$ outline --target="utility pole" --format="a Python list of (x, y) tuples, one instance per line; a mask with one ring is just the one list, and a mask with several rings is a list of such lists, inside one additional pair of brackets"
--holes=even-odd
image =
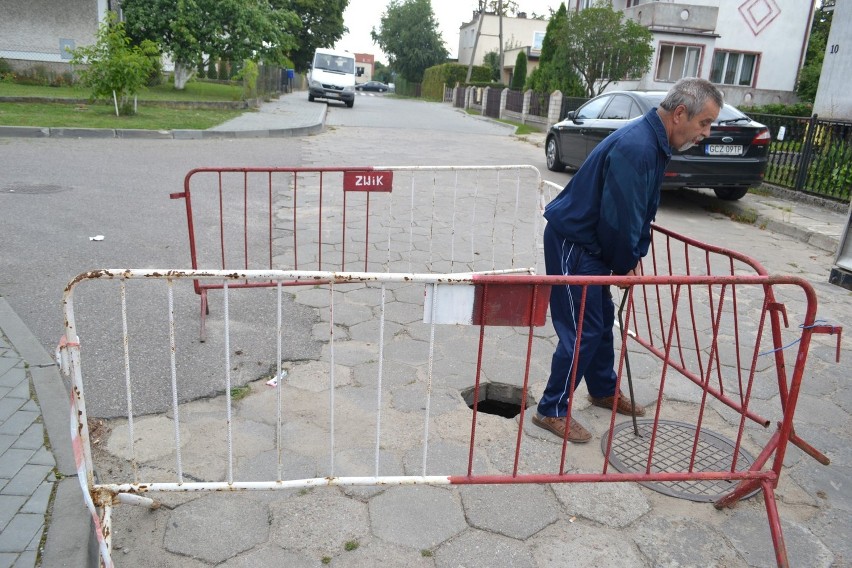
[(478, 40), (480, 36), (484, 16), (485, 0), (479, 0), (479, 11), (477, 29), (475, 36), (474, 43), (468, 66), (465, 83), (469, 83), (472, 75), (472, 67), (473, 67), (477, 49)]
[(499, 42), (499, 79), (502, 83), (502, 76), (504, 67), (503, 30), (503, 5), (502, 0), (498, 0), (498, 6), (499, 28), (498, 34)]

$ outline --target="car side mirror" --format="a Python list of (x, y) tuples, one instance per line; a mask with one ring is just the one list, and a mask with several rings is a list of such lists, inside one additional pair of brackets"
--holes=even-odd
[(575, 121), (576, 113), (575, 111), (569, 111), (567, 115), (567, 119), (572, 120), (570, 121)]

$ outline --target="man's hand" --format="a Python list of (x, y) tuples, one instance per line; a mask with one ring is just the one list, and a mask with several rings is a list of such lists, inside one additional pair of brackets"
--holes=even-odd
[[(641, 270), (640, 266), (641, 260), (635, 267), (627, 272), (624, 276), (639, 276)], [(630, 287), (629, 283), (617, 286), (621, 289), (626, 289)]]

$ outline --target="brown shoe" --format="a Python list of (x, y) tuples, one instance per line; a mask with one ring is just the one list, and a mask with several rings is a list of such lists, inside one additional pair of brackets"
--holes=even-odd
[[(617, 394), (618, 399), (616, 409), (618, 413), (630, 416), (645, 416), (645, 408), (638, 404), (631, 408), (631, 402), (620, 391)], [(611, 411), (613, 407), (613, 401), (616, 395), (612, 395), (607, 397), (597, 398), (589, 396), (589, 399), (592, 405), (604, 408)]]
[[(555, 434), (561, 439), (565, 439), (565, 431), (566, 417), (546, 417), (539, 414), (535, 413), (532, 419), (532, 423)], [(591, 433), (587, 430), (578, 422), (572, 418), (568, 429), (567, 440), (576, 443), (587, 443), (592, 437)]]

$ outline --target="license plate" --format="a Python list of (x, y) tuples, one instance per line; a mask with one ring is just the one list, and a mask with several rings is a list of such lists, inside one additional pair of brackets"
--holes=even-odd
[(708, 144), (706, 147), (706, 155), (737, 156), (742, 155), (743, 151), (742, 145), (732, 145), (722, 144), (718, 145), (712, 144)]

